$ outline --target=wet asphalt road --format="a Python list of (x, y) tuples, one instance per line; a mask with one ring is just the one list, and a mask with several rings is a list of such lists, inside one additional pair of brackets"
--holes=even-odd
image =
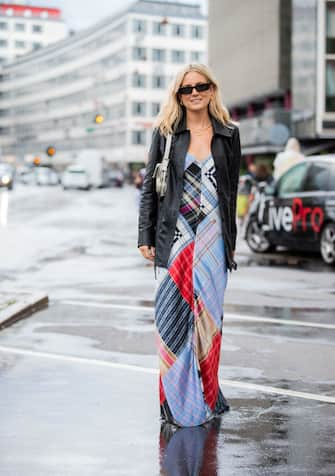
[(169, 428), (160, 429), (157, 391), (157, 361), (154, 344), (153, 307), (154, 280), (152, 267), (143, 262), (136, 248), (136, 194), (132, 188), (65, 192), (58, 188), (17, 187), (12, 193), (0, 192), (0, 236), (0, 285), (6, 290), (30, 289), (48, 291), (51, 307), (0, 332), (0, 458), (1, 476), (122, 475), (214, 475), (335, 475), (335, 400), (334, 369), (335, 353), (335, 273), (315, 259), (305, 261), (294, 256), (289, 259), (292, 265), (256, 258), (250, 254), (242, 242), (238, 247), (239, 271), (231, 276), (225, 299), (225, 318), (220, 375), (223, 380), (222, 388), (231, 406), (231, 411), (210, 427), (185, 429), (172, 433)]

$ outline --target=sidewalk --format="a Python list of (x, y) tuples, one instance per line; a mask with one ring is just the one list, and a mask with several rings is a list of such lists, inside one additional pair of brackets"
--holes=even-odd
[(21, 292), (0, 292), (0, 330), (12, 324), (17, 321), (29, 316), (35, 312), (48, 306), (48, 297), (45, 293), (37, 292), (23, 291)]

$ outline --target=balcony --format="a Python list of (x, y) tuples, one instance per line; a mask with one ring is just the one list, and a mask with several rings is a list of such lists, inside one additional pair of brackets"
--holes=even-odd
[(242, 150), (243, 155), (250, 154), (261, 154), (276, 153), (282, 149), (290, 135), (291, 125), (291, 111), (281, 108), (274, 109), (267, 109), (261, 114), (257, 116), (249, 118), (241, 119), (239, 125), (241, 138)]

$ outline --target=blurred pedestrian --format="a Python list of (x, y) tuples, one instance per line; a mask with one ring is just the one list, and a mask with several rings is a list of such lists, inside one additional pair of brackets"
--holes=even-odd
[(269, 185), (273, 180), (273, 176), (269, 169), (267, 165), (263, 163), (256, 163), (255, 175), (254, 177), (256, 182), (265, 182)]
[(255, 179), (256, 171), (256, 166), (255, 162), (250, 162), (247, 167), (247, 174), (253, 179)]
[[(234, 254), (236, 238), (236, 200), (241, 150), (238, 128), (231, 122), (227, 109), (222, 106), (218, 84), (209, 69), (203, 65), (189, 65), (178, 74), (168, 95), (168, 99), (157, 120), (157, 127), (154, 131), (144, 183), (140, 208), (138, 245), (143, 256), (155, 263), (160, 278), (155, 301), (155, 316), (160, 367), (160, 400), (162, 421), (181, 426), (197, 426), (230, 409), (219, 387), (218, 375), (223, 315), (223, 301), (227, 278), (227, 270), (235, 269)], [(160, 199), (155, 190), (152, 177), (156, 164), (161, 162), (169, 132), (172, 137), (166, 195)]]
[(249, 209), (250, 199), (250, 195), (255, 181), (249, 173), (248, 173), (240, 177), (239, 182), (238, 188), (237, 203), (237, 213), (238, 223), (241, 231), (244, 221)]
[(274, 163), (274, 177), (277, 181), (289, 168), (303, 160), (305, 158), (301, 151), (300, 142), (295, 138), (293, 137), (288, 140), (284, 151), (277, 154)]
[(134, 183), (136, 190), (136, 201), (138, 207), (140, 205), (140, 201), (143, 185), (145, 173), (145, 168), (142, 168), (135, 174)]

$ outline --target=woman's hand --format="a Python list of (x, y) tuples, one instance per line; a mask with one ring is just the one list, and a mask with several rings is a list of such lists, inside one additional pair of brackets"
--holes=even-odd
[(142, 246), (140, 246), (139, 249), (143, 257), (151, 261), (154, 261), (155, 255), (155, 247), (144, 245)]

